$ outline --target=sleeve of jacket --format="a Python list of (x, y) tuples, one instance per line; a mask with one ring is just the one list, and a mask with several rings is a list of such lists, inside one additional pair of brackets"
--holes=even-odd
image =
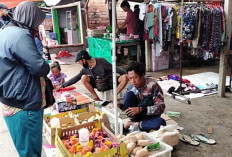
[(80, 71), (80, 73), (69, 80), (62, 84), (62, 87), (66, 87), (76, 83), (77, 82), (81, 79), (82, 74)]
[(37, 37), (36, 36), (35, 41), (36, 45), (39, 52), (40, 52), (40, 53), (42, 57), (44, 53), (43, 52), (43, 45), (39, 38)]
[(17, 59), (25, 65), (31, 75), (37, 76), (42, 77), (40, 76), (45, 76), (49, 73), (50, 69), (49, 64), (43, 59), (38, 50), (35, 44), (35, 42), (31, 34), (29, 32), (27, 33), (21, 33), (19, 38), (18, 39), (17, 38), (15, 44), (16, 42), (15, 48), (13, 53)]

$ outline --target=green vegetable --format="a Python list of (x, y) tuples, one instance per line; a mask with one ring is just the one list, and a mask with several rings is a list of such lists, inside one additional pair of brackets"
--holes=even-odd
[(159, 142), (153, 144), (147, 145), (147, 150), (150, 151), (155, 151), (160, 149), (160, 145)]

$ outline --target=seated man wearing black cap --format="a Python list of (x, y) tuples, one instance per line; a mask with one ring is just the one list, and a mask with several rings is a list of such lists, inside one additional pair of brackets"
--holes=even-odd
[[(96, 80), (100, 78), (108, 78), (108, 89), (112, 89), (113, 85), (112, 80), (112, 65), (107, 61), (103, 58), (91, 58), (87, 51), (83, 50), (80, 50), (77, 54), (75, 62), (77, 62), (83, 67), (79, 74), (78, 74), (60, 86), (64, 88), (71, 85), (81, 80), (86, 88), (87, 88), (92, 95), (94, 100), (98, 101), (100, 99), (94, 90), (95, 87), (96, 89)], [(118, 68), (117, 67), (116, 72), (121, 75), (120, 76), (117, 81), (118, 81), (117, 94), (121, 92), (125, 87), (127, 84), (128, 80), (126, 75), (124, 71)]]
[(3, 5), (5, 4), (0, 4), (0, 28), (4, 26), (6, 21), (7, 15), (7, 10), (8, 10), (7, 6)]

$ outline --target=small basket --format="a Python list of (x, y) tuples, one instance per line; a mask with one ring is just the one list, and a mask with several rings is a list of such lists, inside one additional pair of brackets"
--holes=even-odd
[(161, 141), (153, 139), (148, 135), (150, 134), (144, 134), (144, 136), (145, 138), (150, 140), (155, 143), (155, 142), (159, 142), (160, 146), (160, 149), (156, 151), (149, 152), (149, 155), (147, 156), (152, 157), (171, 157), (171, 153), (173, 149), (174, 148), (165, 143)]

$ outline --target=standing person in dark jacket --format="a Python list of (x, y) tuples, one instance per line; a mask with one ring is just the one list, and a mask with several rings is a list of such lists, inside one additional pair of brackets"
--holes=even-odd
[[(77, 53), (76, 60), (74, 61), (79, 62), (79, 64), (83, 67), (79, 74), (75, 76), (71, 79), (63, 84), (61, 87), (66, 87), (75, 83), (81, 80), (86, 88), (87, 88), (92, 95), (94, 100), (100, 100), (100, 99), (94, 90), (95, 87), (96, 89), (96, 82), (95, 82), (97, 77), (104, 78), (109, 78), (109, 85), (112, 90), (112, 65), (107, 61), (103, 58), (93, 58), (93, 60), (86, 50), (81, 50)], [(117, 74), (118, 72), (121, 76), (118, 78), (117, 82), (118, 80), (117, 94), (118, 94), (124, 89), (127, 84), (128, 80), (123, 70), (117, 68)]]
[(4, 26), (6, 22), (7, 14), (8, 12), (7, 11), (8, 9), (6, 5), (2, 4), (0, 4), (0, 28)]
[(37, 49), (34, 39), (34, 35), (37, 31), (39, 26), (45, 18), (45, 13), (32, 2), (26, 1), (20, 3), (16, 8), (13, 17), (15, 23), (4, 27), (0, 32), (0, 65), (1, 69), (0, 76), (0, 99), (3, 115), (14, 144), (20, 157), (40, 157), (42, 148), (42, 137), (43, 115), (43, 108), (46, 104), (45, 95), (45, 82), (44, 78), (49, 72), (50, 68)]

